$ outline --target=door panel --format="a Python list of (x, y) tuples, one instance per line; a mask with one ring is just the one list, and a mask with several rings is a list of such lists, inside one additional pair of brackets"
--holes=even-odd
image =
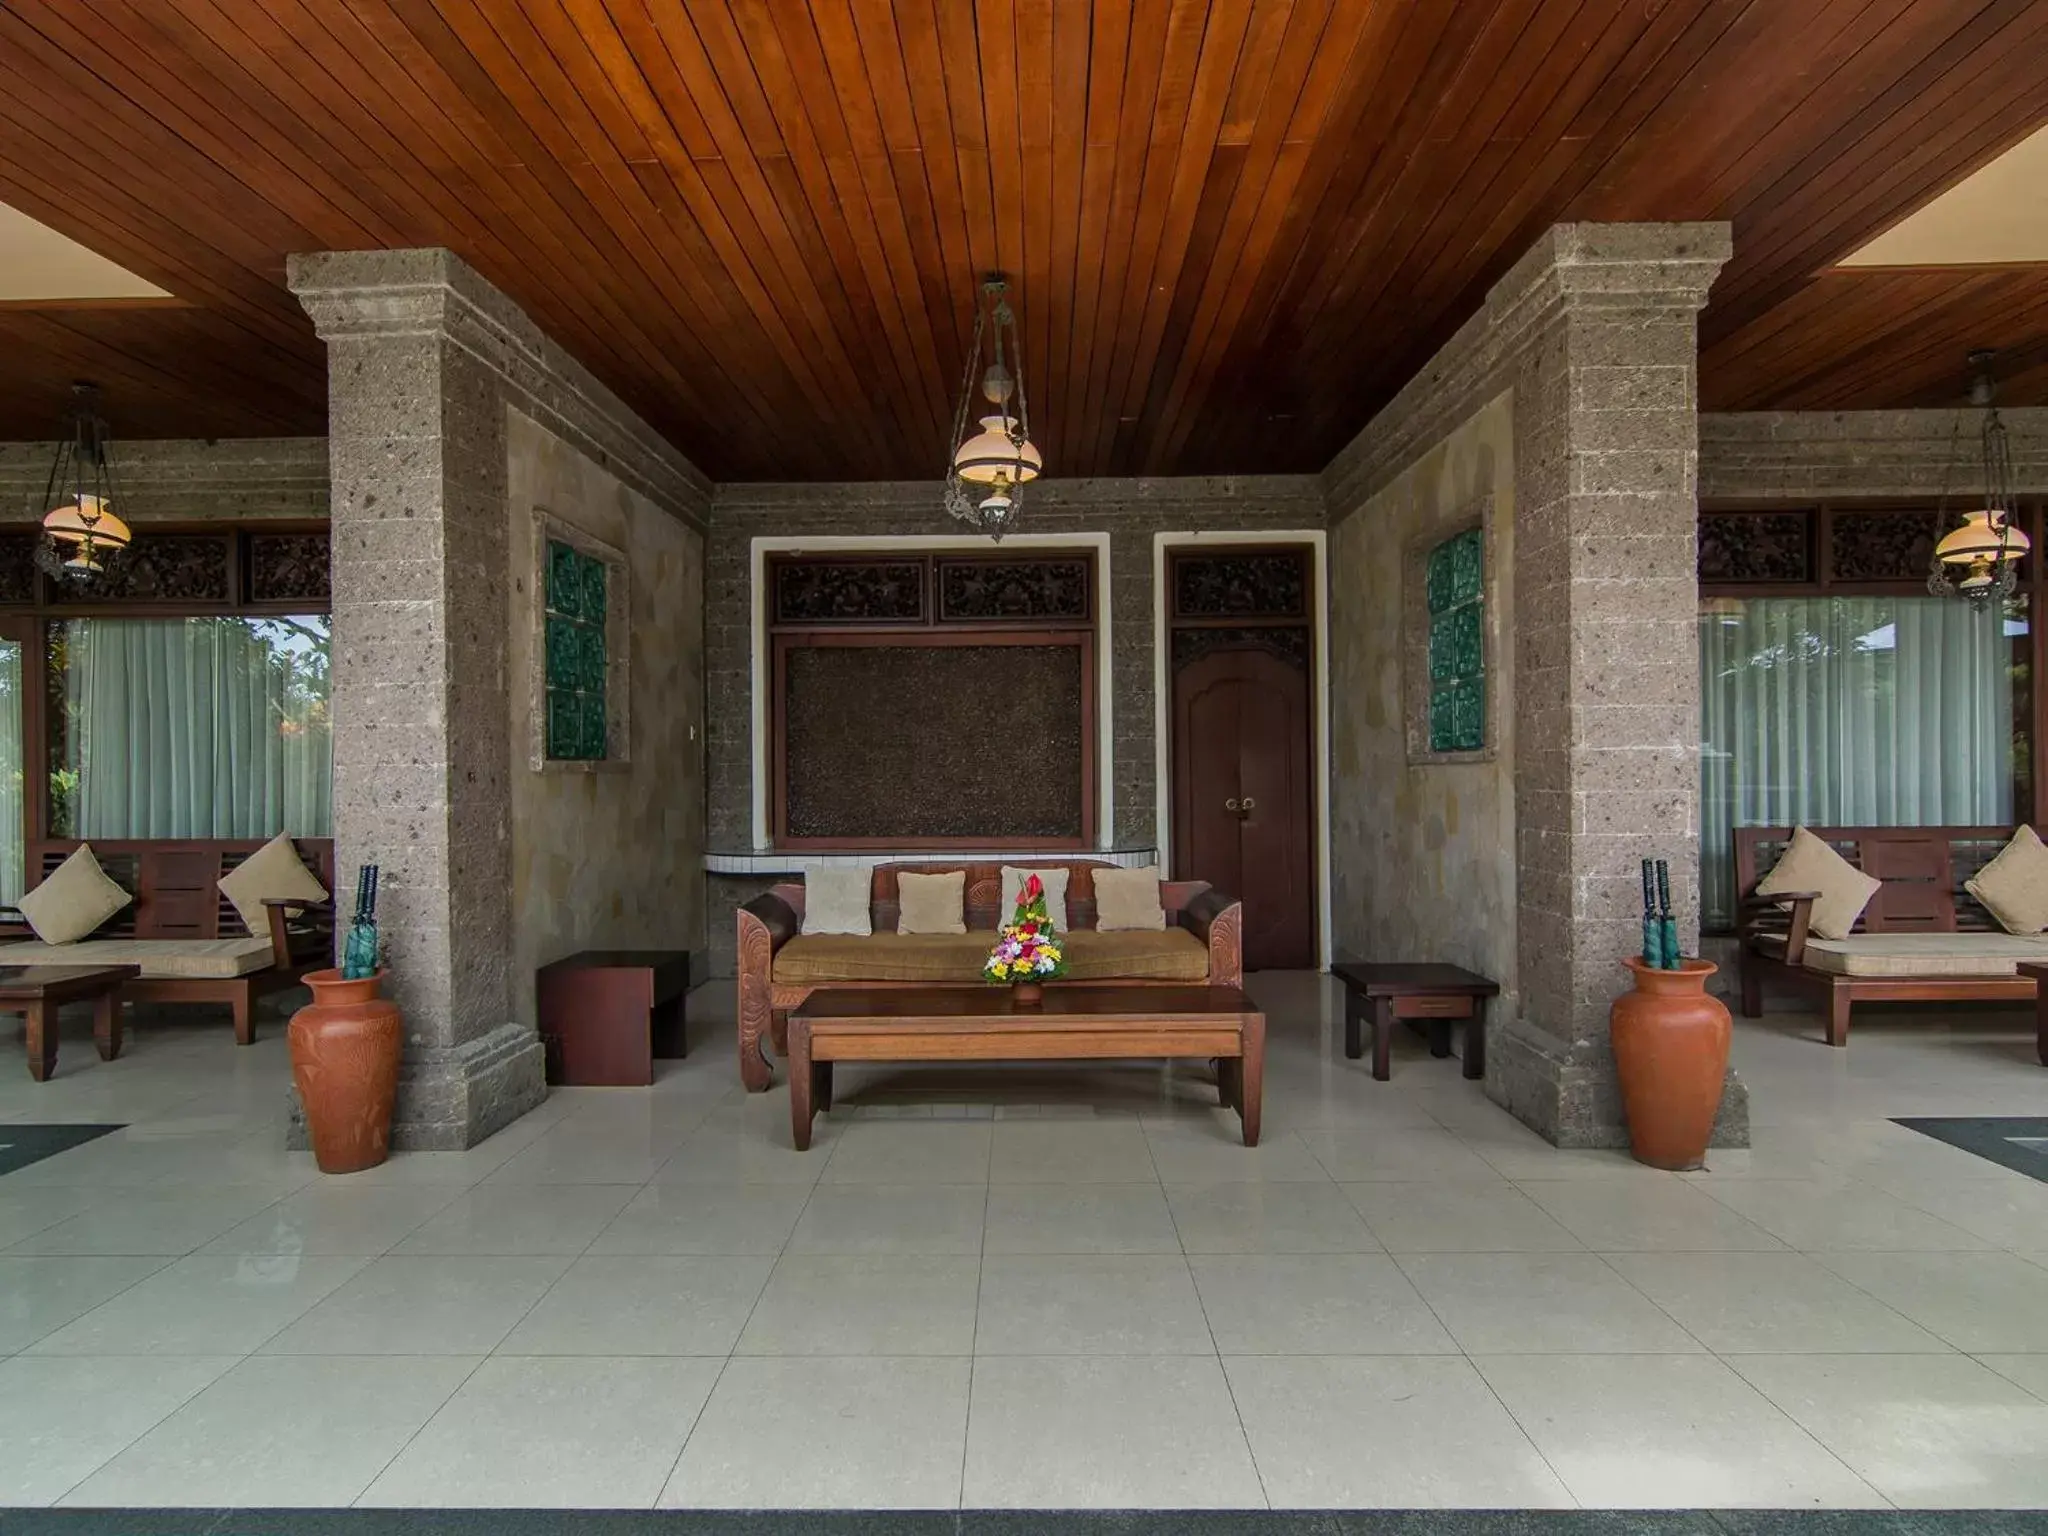
[(1173, 683), (1174, 872), (1178, 878), (1201, 878), (1245, 902), (1244, 958), (1247, 969), (1311, 967), (1315, 963), (1308, 671), (1298, 662), (1255, 646), (1210, 651), (1175, 671)]

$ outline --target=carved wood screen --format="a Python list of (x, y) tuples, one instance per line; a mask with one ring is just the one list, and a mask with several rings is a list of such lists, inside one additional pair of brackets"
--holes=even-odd
[(330, 537), (327, 523), (277, 522), (243, 525), (138, 525), (132, 547), (117, 567), (83, 587), (73, 587), (44, 573), (35, 565), (37, 530), (18, 526), (0, 529), (0, 609), (76, 616), (91, 613), (174, 616), (238, 613), (304, 614), (330, 611)]
[(1096, 767), (1095, 566), (1090, 552), (1018, 555), (878, 554), (782, 557), (769, 562), (766, 573), (771, 659), (770, 757), (772, 833), (778, 847), (1083, 849), (1094, 844)]
[[(1787, 508), (1722, 504), (1702, 507), (1698, 520), (1697, 571), (1701, 589), (1735, 596), (1812, 595), (1833, 591), (1846, 595), (1923, 594), (1935, 542), (1959, 521), (1959, 504), (1947, 512), (1927, 503), (1825, 504)], [(2021, 525), (2040, 547), (2041, 506), (2028, 501), (2019, 508)], [(2023, 560), (2020, 577), (2022, 590), (2032, 590), (2042, 579), (2038, 558)]]

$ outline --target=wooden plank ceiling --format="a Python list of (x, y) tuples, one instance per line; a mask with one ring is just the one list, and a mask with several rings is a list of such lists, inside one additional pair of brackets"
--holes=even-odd
[[(940, 466), (978, 274), (1004, 268), (1018, 288), (1035, 424), (1053, 474), (1315, 471), (1423, 362), (1542, 228), (1557, 219), (1733, 218), (1738, 249), (1705, 322), (1708, 402), (1887, 406), (1947, 396), (1969, 344), (2043, 346), (2041, 274), (1814, 275), (2048, 117), (2048, 6), (2034, 0), (674, 0), (18, 0), (0, 8), (0, 198), (173, 291), (187, 310), (0, 311), (0, 438), (45, 436), (73, 375), (101, 377), (124, 436), (320, 432), (322, 352), (281, 280), (289, 251), (447, 244), (476, 265), (719, 479), (930, 477)], [(2022, 387), (2048, 399), (2037, 365)]]

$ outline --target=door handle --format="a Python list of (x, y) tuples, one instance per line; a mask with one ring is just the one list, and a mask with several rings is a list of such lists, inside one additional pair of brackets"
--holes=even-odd
[(1240, 802), (1235, 798), (1226, 799), (1225, 806), (1226, 810), (1231, 813), (1236, 814), (1240, 812)]
[(1242, 812), (1249, 815), (1255, 808), (1255, 800), (1249, 796), (1245, 796), (1241, 802)]

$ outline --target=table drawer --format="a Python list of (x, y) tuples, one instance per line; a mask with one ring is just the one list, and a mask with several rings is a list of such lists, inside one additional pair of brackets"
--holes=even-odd
[(1430, 996), (1425, 995), (1392, 998), (1393, 1017), (1403, 1019), (1464, 1018), (1472, 1016), (1475, 1001), (1470, 996)]

